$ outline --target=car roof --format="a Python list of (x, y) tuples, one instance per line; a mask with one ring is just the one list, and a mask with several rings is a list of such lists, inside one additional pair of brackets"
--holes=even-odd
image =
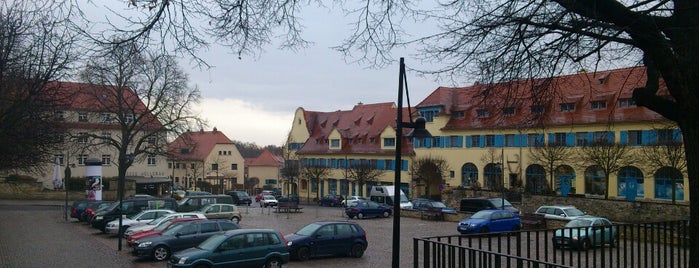
[(543, 205), (538, 208), (576, 208), (575, 206), (569, 205)]
[(272, 229), (244, 229), (243, 228), (239, 229), (229, 230), (225, 232), (226, 235), (230, 235), (243, 233), (262, 232), (280, 233), (281, 234), (278, 230)]
[(185, 222), (199, 220), (206, 220), (203, 218), (175, 218), (170, 220), (170, 222), (174, 223), (179, 222)]

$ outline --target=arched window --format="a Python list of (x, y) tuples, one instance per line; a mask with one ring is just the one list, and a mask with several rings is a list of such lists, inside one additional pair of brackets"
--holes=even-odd
[(597, 166), (589, 166), (585, 171), (585, 194), (598, 195), (604, 195), (606, 190), (605, 179), (605, 174), (601, 167)]
[(526, 184), (525, 191), (529, 193), (538, 194), (543, 193), (545, 189), (548, 189), (546, 179), (545, 169), (540, 165), (534, 164), (526, 167)]
[(627, 189), (631, 188), (632, 180), (636, 185), (633, 186), (636, 188), (636, 197), (644, 197), (643, 176), (641, 170), (635, 167), (631, 166), (627, 166), (620, 169), (617, 176), (617, 188), (618, 196), (627, 196)]
[(461, 186), (464, 187), (469, 187), (475, 182), (478, 180), (478, 170), (476, 166), (472, 163), (467, 163), (462, 166), (461, 171)]
[(484, 188), (493, 189), (497, 186), (501, 186), (504, 184), (503, 179), (503, 173), (502, 166), (494, 163), (489, 163), (491, 164), (486, 165), (484, 171), (485, 183)]
[(674, 186), (675, 200), (684, 200), (684, 179), (682, 173), (678, 169), (670, 167), (662, 167), (654, 173), (655, 189), (655, 198), (660, 199), (672, 199), (673, 186)]
[(571, 194), (576, 194), (576, 175), (574, 170), (571, 166), (565, 165), (561, 165), (554, 170), (554, 175), (555, 179), (554, 186), (557, 193), (561, 194), (561, 182), (566, 180), (570, 187), (569, 192)]

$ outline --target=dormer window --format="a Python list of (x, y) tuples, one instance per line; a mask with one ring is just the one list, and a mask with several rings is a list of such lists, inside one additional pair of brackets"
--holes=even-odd
[(606, 109), (606, 101), (591, 101), (591, 109), (594, 110), (602, 110)]
[(573, 103), (562, 103), (560, 104), (561, 110), (561, 112), (574, 112), (575, 110), (575, 104)]
[(486, 109), (478, 109), (477, 112), (477, 117), (482, 118), (488, 117), (489, 115), (488, 110)]
[(383, 139), (384, 145), (384, 147), (394, 147), (395, 145), (395, 138), (385, 138)]
[(532, 114), (543, 114), (545, 110), (543, 106), (541, 105), (535, 105), (530, 107), (530, 110)]
[(463, 118), (465, 117), (465, 113), (462, 111), (457, 111), (452, 113), (452, 118)]
[(635, 102), (632, 98), (622, 98), (624, 99), (619, 99), (619, 106), (620, 108), (624, 108), (637, 107), (636, 103)]
[(515, 113), (515, 108), (513, 107), (504, 107), (502, 111), (504, 116), (513, 116)]
[(340, 140), (338, 139), (331, 139), (330, 142), (330, 147), (333, 148), (339, 148), (340, 146)]

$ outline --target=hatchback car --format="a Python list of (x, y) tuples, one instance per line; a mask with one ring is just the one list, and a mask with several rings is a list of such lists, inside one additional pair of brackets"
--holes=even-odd
[(346, 207), (350, 206), (358, 201), (363, 200), (367, 200), (367, 199), (361, 196), (350, 196), (343, 200), (341, 202), (341, 206)]
[(569, 221), (585, 215), (587, 214), (574, 206), (558, 205), (553, 206), (541, 206), (536, 210), (535, 214), (543, 215), (547, 219), (564, 220)]
[(387, 217), (391, 216), (392, 212), (391, 208), (387, 206), (373, 201), (367, 200), (362, 200), (356, 202), (350, 206), (345, 209), (345, 214), (350, 218), (358, 217), (356, 218), (361, 219), (371, 217)]
[(333, 221), (322, 221), (312, 223), (305, 226), (294, 233), (284, 236), (288, 246), (291, 257), (302, 261), (313, 257), (339, 255), (348, 255), (357, 258), (361, 258), (368, 245), (364, 229), (358, 224), (353, 222)]
[(457, 225), (457, 231), (462, 234), (479, 233), (514, 231), (520, 230), (522, 226), (519, 216), (511, 211), (507, 210), (481, 210), (470, 217), (462, 220)]
[[(165, 215), (174, 213), (176, 212), (172, 210), (158, 209), (153, 210), (146, 210), (132, 216), (128, 217), (122, 218), (121, 223), (121, 234), (127, 229), (133, 226), (142, 226), (155, 219)], [(119, 219), (117, 219), (112, 221), (108, 222), (105, 228), (107, 233), (117, 235), (119, 232)]]
[(136, 233), (152, 230), (161, 223), (168, 220), (176, 218), (195, 218), (206, 219), (206, 216), (204, 214), (197, 212), (185, 212), (183, 213), (176, 213), (164, 215), (147, 223), (147, 224), (140, 226), (136, 226), (128, 228), (124, 233), (124, 236), (127, 237)]
[(611, 247), (615, 247), (618, 239), (618, 230), (608, 219), (600, 217), (588, 216), (582, 216), (569, 222), (561, 229), (556, 230), (552, 239), (554, 248), (560, 248), (565, 247), (572, 248), (576, 248), (580, 250), (586, 250), (593, 246), (601, 246), (608, 243)]
[(274, 196), (270, 195), (263, 195), (261, 200), (260, 203), (261, 207), (276, 206), (278, 203), (277, 199)]
[(193, 221), (180, 223), (160, 234), (146, 237), (134, 242), (134, 246), (131, 254), (138, 257), (150, 257), (157, 261), (165, 260), (169, 258), (171, 253), (195, 246), (212, 236), (223, 231), (239, 229), (238, 225), (227, 220), (207, 220)]
[(331, 194), (332, 195), (327, 195), (322, 197), (317, 203), (321, 206), (329, 206), (336, 207), (341, 206), (342, 202), (345, 198), (341, 195), (337, 195)]
[(197, 246), (174, 253), (170, 260), (169, 267), (274, 267), (280, 267), (289, 260), (289, 253), (286, 242), (278, 231), (269, 229), (241, 229), (229, 231), (212, 236)]
[(242, 217), (240, 212), (235, 205), (229, 204), (209, 204), (202, 208), (197, 212), (204, 214), (207, 219), (229, 219), (235, 223), (239, 223)]
[(457, 212), (454, 208), (450, 208), (446, 206), (443, 202), (439, 201), (431, 200), (423, 198), (419, 198), (412, 200), (414, 210), (420, 210), (420, 211), (424, 210), (441, 209), (442, 213), (455, 214), (457, 214)]
[(153, 235), (160, 234), (170, 228), (181, 222), (185, 222), (199, 220), (206, 220), (203, 218), (172, 218), (159, 224), (153, 229), (148, 231), (140, 232), (132, 234), (127, 237), (127, 241), (128, 245), (133, 247), (135, 242), (136, 241), (140, 240), (145, 237)]

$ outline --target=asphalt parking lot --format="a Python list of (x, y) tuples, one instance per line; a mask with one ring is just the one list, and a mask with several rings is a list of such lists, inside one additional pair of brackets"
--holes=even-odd
[[(166, 267), (166, 263), (133, 258), (130, 254), (128, 246), (123, 242), (122, 251), (118, 251), (118, 238), (102, 234), (97, 230), (75, 220), (64, 221), (62, 201), (42, 201), (38, 202), (26, 201), (0, 200), (0, 212), (4, 214), (0, 219), (0, 267)], [(347, 218), (343, 213), (343, 208), (320, 207), (313, 205), (304, 205), (301, 213), (275, 213), (273, 209), (257, 207), (254, 203), (251, 207), (244, 206), (240, 207), (243, 218), (240, 224), (242, 228), (270, 228), (279, 230), (282, 234), (289, 234), (311, 222), (325, 220), (348, 220), (357, 222), (366, 230), (369, 247), (362, 258), (338, 257), (313, 259), (304, 262), (292, 261), (285, 267), (391, 267), (393, 218), (379, 218), (359, 220)], [(400, 267), (412, 267), (413, 257), (413, 237), (448, 235), (456, 234), (456, 223), (432, 221), (401, 217)]]

